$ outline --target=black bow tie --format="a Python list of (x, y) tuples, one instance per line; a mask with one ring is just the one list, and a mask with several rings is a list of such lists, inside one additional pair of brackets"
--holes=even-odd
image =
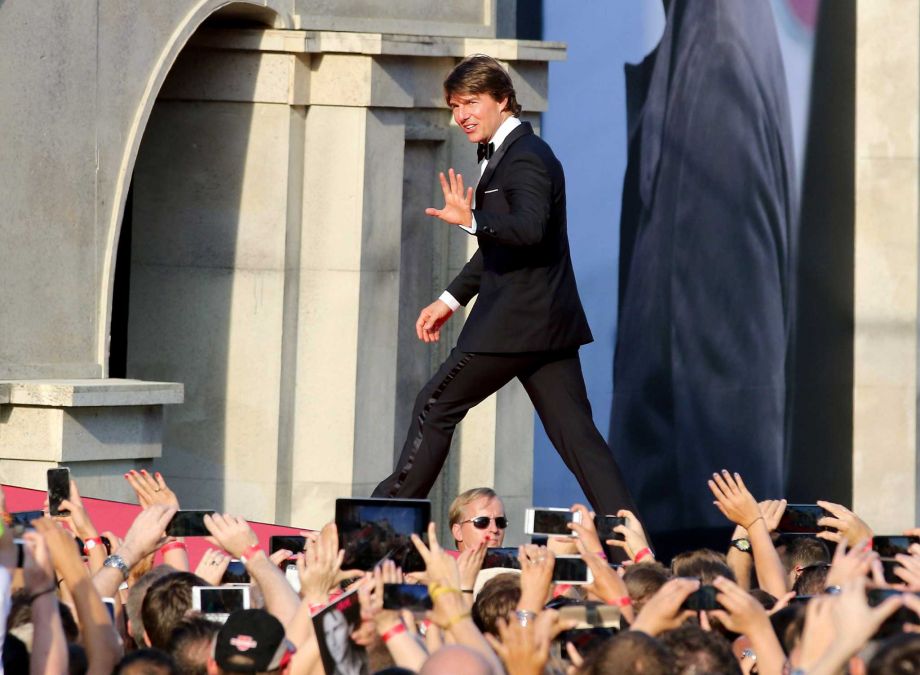
[(494, 144), (490, 142), (489, 144), (483, 143), (478, 143), (477, 152), (478, 162), (482, 162), (484, 159), (489, 160), (493, 155), (495, 151)]

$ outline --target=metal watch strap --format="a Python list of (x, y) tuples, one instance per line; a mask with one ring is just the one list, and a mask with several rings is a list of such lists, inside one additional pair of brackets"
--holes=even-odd
[(130, 568), (124, 559), (119, 554), (112, 554), (107, 557), (103, 563), (104, 567), (114, 568), (120, 570), (125, 581), (128, 579), (130, 572)]

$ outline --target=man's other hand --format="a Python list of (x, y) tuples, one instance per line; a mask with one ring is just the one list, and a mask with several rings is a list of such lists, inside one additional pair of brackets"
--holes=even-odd
[(416, 330), (419, 339), (427, 343), (435, 342), (439, 341), (440, 335), (440, 329), (445, 322), (449, 319), (453, 312), (442, 300), (438, 299), (426, 307), (421, 310), (419, 317), (416, 323)]

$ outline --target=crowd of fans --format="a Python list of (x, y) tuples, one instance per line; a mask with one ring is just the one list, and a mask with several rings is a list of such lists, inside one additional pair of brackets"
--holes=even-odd
[[(756, 502), (738, 474), (716, 473), (710, 482), (716, 508), (737, 528), (722, 552), (705, 549), (684, 552), (665, 565), (657, 561), (639, 519), (626, 510), (617, 514), (626, 520), (609, 532), (597, 532), (592, 515), (582, 504), (571, 507), (583, 517), (570, 525), (574, 536), (550, 538), (546, 545), (521, 545), (514, 569), (482, 569), (488, 550), (502, 545), (508, 524), (500, 496), (486, 487), (467, 491), (454, 500), (449, 523), (456, 550), (443, 548), (431, 523), (426, 540), (412, 536), (426, 569), (406, 575), (389, 560), (366, 572), (345, 570), (335, 523), (306, 534), (305, 550), (267, 553), (244, 518), (220, 513), (204, 519), (214, 545), (192, 571), (184, 542), (164, 534), (180, 504), (160, 474), (133, 471), (127, 476), (143, 508), (122, 540), (108, 532), (104, 542), (83, 506), (75, 483), (62, 506), (70, 515), (34, 519), (17, 546), (8, 516), (0, 542), (0, 611), (3, 615), (3, 666), (6, 673), (182, 674), (246, 673), (484, 675), (597, 675), (619, 673), (891, 674), (920, 672), (920, 556), (920, 543), (884, 562), (872, 546), (872, 531), (858, 516), (840, 505), (818, 502), (826, 511), (819, 534), (790, 537), (776, 531), (787, 505), (784, 500)], [(232, 559), (242, 561), (250, 577), (250, 607), (233, 612), (222, 623), (196, 610), (195, 591), (220, 585)], [(383, 608), (386, 583), (426, 585), (432, 608), (426, 612)], [(575, 554), (590, 568), (594, 580), (584, 585), (553, 584), (555, 557)], [(283, 569), (295, 564), (296, 580)], [(82, 557), (74, 538), (85, 543)], [(158, 550), (164, 563), (152, 565)], [(0, 509), (8, 514), (1, 492)]]

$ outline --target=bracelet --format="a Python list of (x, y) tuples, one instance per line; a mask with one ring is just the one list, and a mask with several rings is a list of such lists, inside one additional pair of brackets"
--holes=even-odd
[(461, 592), (464, 593), (472, 594), (475, 592), (474, 589), (470, 588), (471, 589), (461, 588)]
[(759, 520), (764, 520), (764, 517), (761, 515), (754, 519), (751, 523), (746, 526), (745, 525), (745, 529), (749, 531), (752, 526)]
[(645, 557), (650, 556), (654, 557), (654, 555), (649, 547), (644, 547), (637, 552), (634, 558), (634, 562), (637, 563), (641, 562)]
[(429, 589), (429, 595), (432, 601), (434, 601), (445, 594), (450, 593), (454, 593), (461, 594), (461, 589), (433, 584), (433, 587)]
[(446, 623), (441, 626), (442, 630), (450, 630), (454, 625), (463, 620), (471, 618), (471, 612), (465, 612), (455, 616), (447, 621)]
[(262, 552), (262, 549), (258, 542), (250, 546), (243, 551), (240, 555), (240, 560), (245, 564), (249, 562), (257, 553)]
[(407, 629), (404, 623), (400, 621), (385, 632), (381, 635), (381, 639), (385, 644), (392, 638), (398, 634), (405, 633)]
[(527, 610), (516, 610), (515, 615), (519, 623), (522, 627), (526, 627), (530, 623), (536, 619), (537, 614), (531, 611)]
[(54, 593), (57, 589), (57, 585), (53, 585), (50, 587), (42, 591), (33, 594), (29, 596), (28, 595), (27, 604), (30, 605), (38, 598), (47, 594)]
[(187, 551), (187, 547), (185, 543), (180, 541), (175, 541), (167, 544), (163, 546), (160, 550), (161, 554), (164, 554), (170, 551), (178, 549), (185, 550)]
[(612, 600), (607, 602), (606, 604), (611, 606), (615, 606), (624, 607), (632, 605), (632, 601), (631, 597), (627, 595)]
[(83, 540), (83, 555), (88, 556), (90, 551), (94, 549), (99, 546), (103, 546), (103, 539), (100, 535), (96, 537), (89, 537)]
[(328, 605), (321, 603), (314, 604), (309, 604), (309, 608), (311, 616), (316, 613), (320, 610), (324, 609)]

